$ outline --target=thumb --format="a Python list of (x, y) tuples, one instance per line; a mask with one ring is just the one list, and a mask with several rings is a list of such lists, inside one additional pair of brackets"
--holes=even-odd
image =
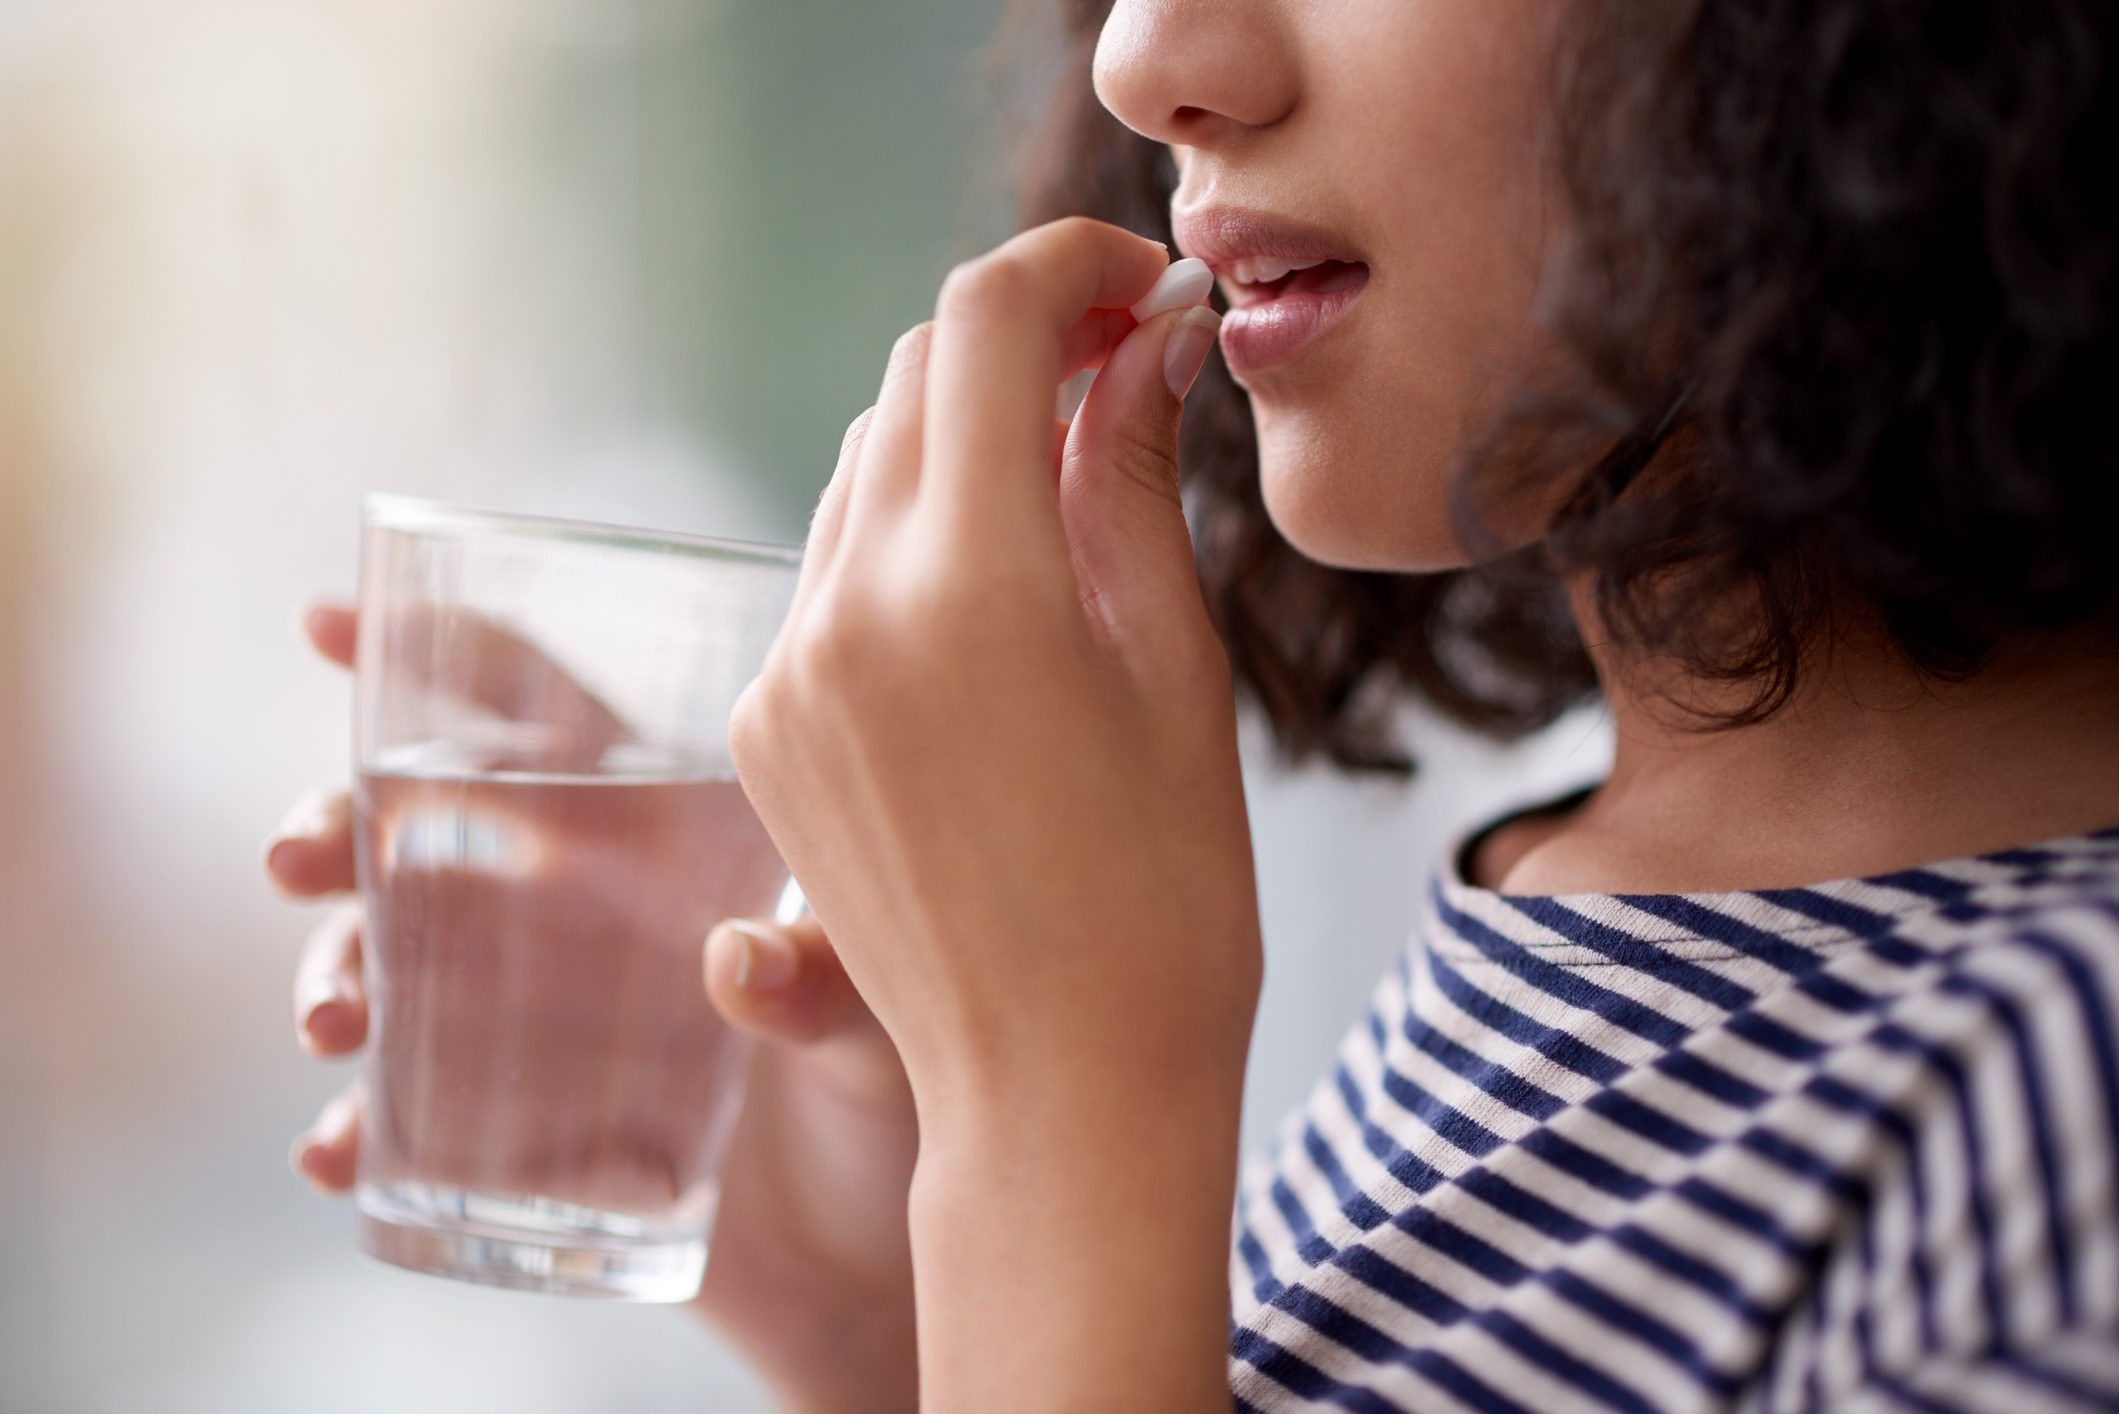
[(708, 934), (702, 957), (710, 1002), (733, 1027), (775, 1045), (843, 1096), (901, 1104), (909, 1095), (896, 1049), (853, 985), (815, 916), (806, 912), (787, 924), (752, 918), (726, 920)]
[(1077, 412), (1062, 459), (1060, 492), (1063, 516), (1084, 599), (1114, 637), (1167, 621), (1171, 604), (1199, 598), (1197, 572), (1180, 496), (1178, 438), (1183, 400), (1215, 342), (1221, 316), (1202, 304), (1152, 315), (1125, 337), (1107, 358)]
[(728, 919), (709, 932), (704, 947), (703, 964), (706, 987), (711, 1003), (732, 1026), (768, 1040), (799, 1045), (870, 1031), (881, 1037), (881, 1028), (852, 984), (815, 916), (807, 913), (786, 924), (755, 918)]

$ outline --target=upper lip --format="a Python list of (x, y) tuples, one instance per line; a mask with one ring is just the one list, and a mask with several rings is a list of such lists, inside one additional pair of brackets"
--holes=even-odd
[(1346, 238), (1324, 227), (1257, 209), (1220, 205), (1190, 207), (1173, 212), (1173, 236), (1184, 255), (1202, 259), (1222, 281), (1234, 284), (1232, 272), (1238, 261), (1263, 257), (1289, 261), (1337, 261), (1356, 263), (1364, 260)]

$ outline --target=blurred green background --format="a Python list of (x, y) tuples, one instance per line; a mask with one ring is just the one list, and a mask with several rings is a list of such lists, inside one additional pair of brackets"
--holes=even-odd
[(694, 19), (552, 68), (526, 162), (549, 162), (595, 206), (625, 215), (620, 247), (636, 313), (635, 392), (646, 416), (673, 418), (751, 467), (786, 469), (760, 478), (775, 518), (799, 527), (829, 471), (843, 424), (872, 398), (884, 351), (898, 332), (927, 317), (945, 268), (1008, 235), (1008, 133), (1025, 97), (1024, 49), (987, 43), (999, 7), (990, 0), (910, 0), (889, 4), (733, 2), (701, 5)]

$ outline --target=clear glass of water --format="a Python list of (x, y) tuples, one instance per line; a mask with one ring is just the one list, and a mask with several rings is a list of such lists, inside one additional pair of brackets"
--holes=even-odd
[(646, 1301), (689, 1300), (703, 1275), (721, 1152), (738, 1109), (747, 1046), (709, 1007), (701, 976), (702, 939), (724, 917), (797, 911), (800, 896), (736, 779), (726, 741), (733, 701), (758, 671), (790, 604), (801, 559), (798, 549), (461, 509), (401, 497), (371, 496), (364, 505), (355, 717), (357, 864), (365, 915), (363, 966), (372, 1011), (356, 1199), (364, 1251), (413, 1270), (517, 1289)]

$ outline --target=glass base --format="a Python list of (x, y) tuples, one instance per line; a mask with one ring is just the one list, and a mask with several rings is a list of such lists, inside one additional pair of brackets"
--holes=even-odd
[(355, 1195), (360, 1218), (358, 1244), (370, 1257), (414, 1271), (515, 1290), (636, 1302), (669, 1303), (688, 1301), (697, 1294), (706, 1263), (707, 1241), (696, 1232), (658, 1232), (639, 1219), (539, 1198), (491, 1195), (441, 1184), (360, 1184)]

